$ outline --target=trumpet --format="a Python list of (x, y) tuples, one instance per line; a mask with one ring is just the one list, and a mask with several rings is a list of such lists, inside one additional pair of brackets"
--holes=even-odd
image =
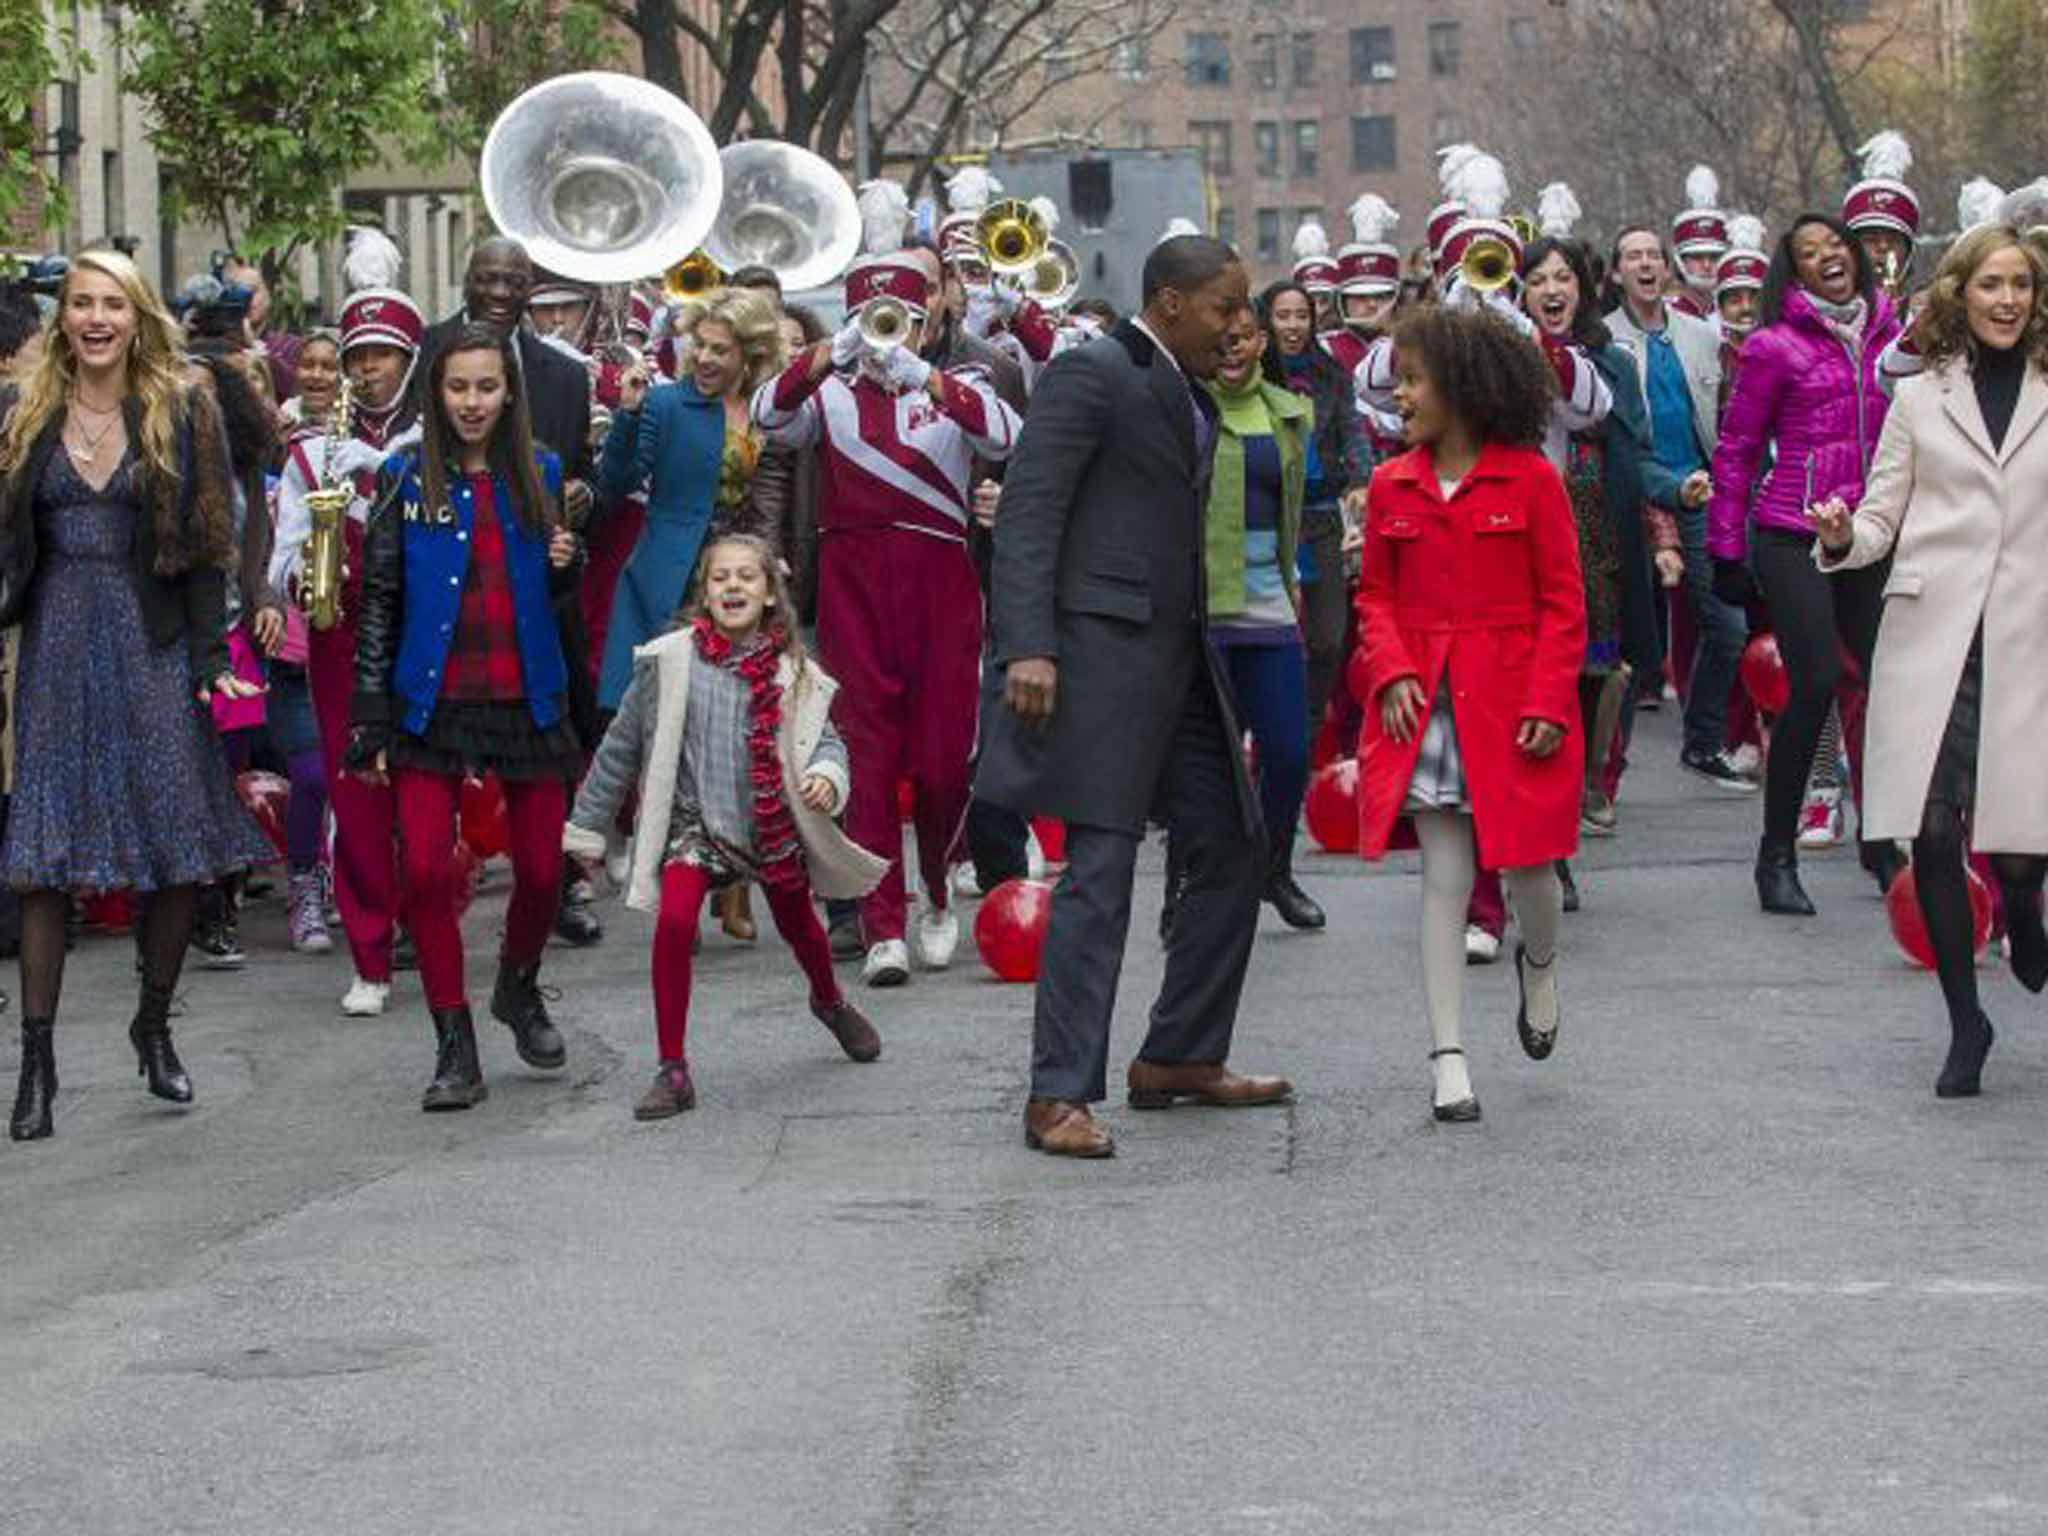
[(705, 251), (699, 249), (669, 267), (663, 277), (664, 293), (673, 301), (683, 303), (701, 299), (725, 284), (728, 276)]
[(335, 443), (349, 434), (353, 405), (352, 386), (345, 378), (339, 387), (328, 418), (318, 485), (308, 491), (305, 499), (311, 518), (311, 531), (303, 547), (303, 585), (305, 610), (310, 627), (321, 630), (333, 629), (341, 617), (341, 587), (345, 580), (343, 519), (354, 492), (351, 486), (335, 477), (333, 465)]
[(907, 344), (913, 323), (912, 312), (902, 301), (888, 296), (872, 298), (860, 307), (856, 314), (861, 338), (872, 351), (881, 352), (893, 347)]
[(1024, 273), (1033, 268), (1045, 254), (1051, 239), (1044, 217), (1028, 203), (1020, 199), (1004, 199), (989, 204), (979, 217), (975, 227), (975, 237), (990, 271), (1000, 274)]
[(1512, 250), (1505, 241), (1491, 235), (1477, 235), (1468, 244), (1459, 261), (1459, 274), (1466, 286), (1480, 293), (1493, 293), (1506, 288), (1516, 277), (1516, 263)]

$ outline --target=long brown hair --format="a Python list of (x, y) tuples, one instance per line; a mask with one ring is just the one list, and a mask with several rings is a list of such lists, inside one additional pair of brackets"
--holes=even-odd
[(684, 622), (710, 616), (705, 600), (705, 586), (714, 550), (723, 547), (741, 547), (756, 555), (767, 577), (772, 608), (763, 621), (763, 631), (775, 636), (775, 648), (801, 670), (806, 656), (798, 629), (798, 617), (787, 574), (779, 556), (767, 541), (752, 533), (713, 533), (706, 538), (693, 572), (681, 617)]
[(1929, 287), (1925, 308), (1915, 323), (1914, 339), (1930, 369), (1959, 358), (1974, 364), (1978, 345), (1968, 323), (1966, 289), (1980, 267), (1991, 257), (2010, 247), (2020, 250), (2033, 276), (2034, 302), (2019, 344), (2035, 366), (2048, 371), (2048, 261), (2039, 247), (2010, 225), (1990, 224), (1967, 232), (1944, 256)]
[(442, 400), (442, 387), (449, 359), (457, 353), (489, 351), (499, 355), (506, 379), (506, 402), (487, 444), (487, 461), (494, 475), (503, 477), (511, 487), (516, 518), (529, 533), (539, 535), (558, 525), (558, 513), (539, 472), (524, 385), (511, 340), (478, 323), (465, 323), (434, 359), (427, 379), (427, 404), (422, 423), (420, 487), (426, 508), (432, 512), (448, 504), (449, 465), (460, 463), (460, 443)]

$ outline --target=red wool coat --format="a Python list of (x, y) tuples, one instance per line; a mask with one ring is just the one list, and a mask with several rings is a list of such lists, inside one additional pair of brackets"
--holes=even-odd
[[(1571, 855), (1576, 849), (1585, 765), (1576, 686), (1586, 646), (1584, 595), (1574, 519), (1559, 475), (1539, 451), (1490, 444), (1446, 503), (1428, 449), (1415, 449), (1380, 466), (1372, 480), (1357, 606), (1360, 656), (1354, 669), (1366, 715), (1359, 750), (1360, 854), (1380, 858), (1395, 832), (1429, 715), (1446, 670), (1481, 866), (1494, 870), (1534, 865)], [(1406, 744), (1385, 735), (1378, 701), (1386, 686), (1404, 677), (1417, 679), (1426, 697), (1422, 724)], [(1555, 723), (1566, 731), (1562, 746), (1548, 759), (1531, 758), (1514, 745), (1520, 722), (1531, 717)]]

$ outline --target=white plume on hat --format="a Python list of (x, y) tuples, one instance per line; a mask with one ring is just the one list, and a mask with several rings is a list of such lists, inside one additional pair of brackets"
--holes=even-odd
[(886, 254), (901, 248), (910, 216), (910, 205), (907, 191), (900, 182), (884, 178), (867, 181), (860, 186), (856, 200), (863, 232), (862, 251), (868, 254)]
[(2013, 190), (2002, 199), (1998, 212), (2000, 220), (2025, 233), (2048, 225), (2048, 175)]
[(1460, 163), (1454, 179), (1446, 182), (1445, 192), (1464, 205), (1471, 219), (1499, 220), (1509, 199), (1509, 187), (1504, 165), (1495, 157), (1467, 146), (1459, 146), (1472, 151)]
[(1044, 222), (1048, 235), (1055, 233), (1062, 219), (1058, 203), (1051, 197), (1042, 195), (1029, 199), (1029, 205)]
[(1192, 236), (1199, 236), (1202, 232), (1200, 226), (1186, 217), (1174, 217), (1168, 223), (1155, 244), (1162, 243), (1171, 239)]
[(342, 269), (346, 290), (351, 293), (372, 288), (398, 289), (403, 260), (402, 254), (394, 241), (383, 231), (372, 226), (352, 226), (349, 231)]
[(1545, 185), (1539, 193), (1537, 204), (1537, 222), (1539, 233), (1546, 237), (1566, 240), (1571, 237), (1582, 214), (1581, 205), (1568, 185), (1560, 181)]
[(1857, 150), (1864, 177), (1902, 180), (1913, 164), (1912, 150), (1903, 135), (1893, 130), (1884, 130), (1874, 135)]
[(1751, 214), (1738, 214), (1728, 220), (1727, 231), (1731, 251), (1761, 255), (1765, 250), (1766, 228), (1762, 218)]
[(1385, 198), (1375, 193), (1364, 193), (1350, 205), (1346, 215), (1350, 219), (1357, 243), (1369, 245), (1385, 243), (1399, 222), (1399, 214)]
[(1958, 230), (1965, 232), (1999, 220), (2001, 207), (2006, 198), (2006, 191), (1985, 177), (1978, 176), (1965, 183), (1958, 193)]
[(1318, 218), (1312, 217), (1303, 220), (1292, 240), (1292, 250), (1297, 261), (1325, 258), (1330, 254), (1331, 244), (1328, 234)]
[(950, 211), (957, 213), (978, 213), (1003, 192), (1000, 182), (980, 166), (966, 166), (954, 174), (945, 184)]
[(1685, 179), (1684, 188), (1688, 208), (1716, 211), (1719, 207), (1720, 188), (1717, 174), (1709, 165), (1697, 164), (1689, 171)]
[(1472, 160), (1482, 157), (1482, 152), (1469, 142), (1447, 146), (1439, 150), (1439, 184), (1445, 198), (1456, 198), (1457, 185)]

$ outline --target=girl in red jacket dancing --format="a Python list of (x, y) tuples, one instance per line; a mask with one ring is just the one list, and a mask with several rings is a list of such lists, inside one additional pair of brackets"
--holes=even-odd
[(1461, 1042), (1466, 907), (1477, 865), (1503, 871), (1522, 935), (1516, 951), (1520, 1043), (1534, 1060), (1551, 1054), (1560, 1021), (1555, 965), (1562, 896), (1553, 863), (1576, 851), (1584, 746), (1578, 731), (1577, 678), (1585, 646), (1586, 618), (1574, 520), (1561, 481), (1541, 450), (1554, 387), (1543, 355), (1496, 317), (1438, 308), (1417, 313), (1397, 331), (1395, 400), (1411, 450), (1381, 466), (1372, 479), (1359, 594), (1360, 656), (1354, 670), (1367, 706), (1360, 753), (1361, 854), (1377, 859), (1405, 818), (1422, 850), (1424, 995), (1433, 1034), (1434, 1117), (1442, 1122), (1480, 1119)]

